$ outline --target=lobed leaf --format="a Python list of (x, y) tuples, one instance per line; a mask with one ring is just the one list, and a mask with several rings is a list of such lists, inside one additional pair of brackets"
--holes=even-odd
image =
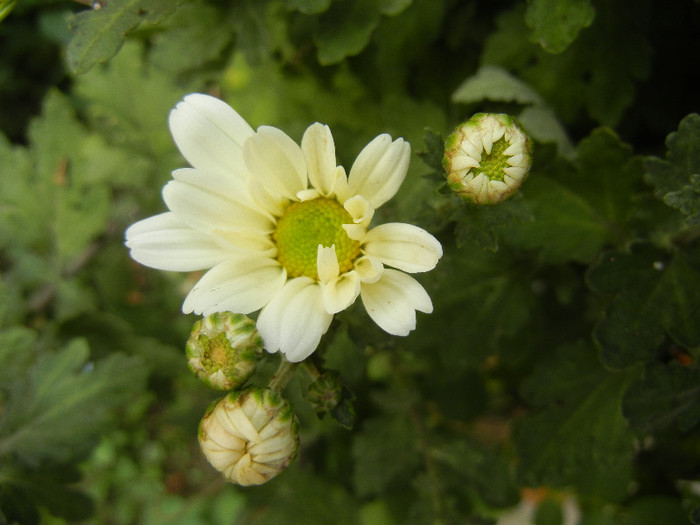
[(127, 33), (143, 23), (158, 23), (175, 11), (185, 0), (171, 0), (164, 2), (157, 0), (111, 0), (99, 9), (84, 11), (75, 15), (70, 26), (75, 35), (66, 48), (66, 59), (69, 67), (73, 74), (83, 74), (99, 63), (105, 62), (114, 56), (120, 49)]
[(576, 38), (581, 30), (591, 25), (595, 16), (595, 9), (592, 5), (590, 0), (532, 0), (528, 5), (525, 21), (532, 30), (531, 39), (547, 51), (553, 53), (562, 53)]

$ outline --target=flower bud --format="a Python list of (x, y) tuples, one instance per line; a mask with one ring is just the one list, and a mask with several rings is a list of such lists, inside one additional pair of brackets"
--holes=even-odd
[(531, 143), (528, 137), (510, 116), (502, 114), (478, 113), (462, 124), (446, 139), (443, 163), (450, 189), (465, 200), (478, 204), (495, 204), (511, 196), (520, 186), (528, 175), (532, 160), (531, 153)]
[(250, 387), (241, 391), (231, 393), (210, 406), (200, 424), (198, 436), (201, 449), (211, 465), (223, 474), (227, 481), (243, 486), (260, 485), (277, 475), (287, 467), (296, 456), (298, 448), (298, 422), (290, 404), (279, 393), (266, 388)]
[(204, 382), (211, 387), (220, 390), (228, 390), (240, 386), (254, 373), (256, 366), (262, 355), (262, 341), (254, 322), (245, 315), (226, 312), (212, 314), (196, 322), (186, 346), (186, 352), (189, 368)]
[(342, 398), (343, 387), (338, 377), (338, 373), (329, 371), (320, 375), (308, 386), (307, 397), (315, 412), (320, 415), (333, 410), (338, 404)]

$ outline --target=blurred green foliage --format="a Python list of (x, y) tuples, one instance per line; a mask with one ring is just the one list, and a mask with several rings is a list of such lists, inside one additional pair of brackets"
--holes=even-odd
[[(0, 524), (173, 524), (493, 524), (535, 489), (549, 494), (537, 511), (537, 525), (562, 523), (562, 498), (575, 497), (582, 524), (672, 525), (700, 521), (700, 125), (696, 63), (700, 49), (700, 5), (696, 2), (553, 0), (102, 0), (90, 6), (67, 0), (20, 0), (0, 5), (0, 209)], [(195, 317), (180, 314), (182, 298), (197, 276), (152, 271), (129, 260), (122, 231), (136, 220), (165, 210), (159, 193), (171, 170), (185, 165), (167, 130), (168, 112), (183, 95), (196, 91), (212, 93), (231, 103), (252, 125), (275, 124), (298, 140), (310, 122), (322, 121), (332, 128), (340, 162), (348, 168), (361, 148), (380, 132), (405, 137), (413, 146), (413, 162), (400, 193), (377, 213), (379, 220), (415, 222), (440, 238), (446, 253), (435, 271), (419, 277), (434, 301), (434, 314), (418, 316), (418, 329), (405, 339), (388, 336), (371, 323), (360, 306), (339, 314), (312, 361), (337, 379), (344, 388), (341, 407), (320, 419), (304, 395), (311, 381), (299, 371), (286, 391), (301, 421), (301, 454), (288, 470), (265, 486), (242, 489), (225, 484), (199, 453), (195, 428), (215, 395), (188, 372), (183, 346)], [(534, 164), (528, 181), (512, 199), (494, 207), (467, 206), (446, 192), (441, 171), (442, 138), (479, 110), (516, 115), (535, 142)], [(273, 355), (252, 380), (264, 384), (278, 361)]]

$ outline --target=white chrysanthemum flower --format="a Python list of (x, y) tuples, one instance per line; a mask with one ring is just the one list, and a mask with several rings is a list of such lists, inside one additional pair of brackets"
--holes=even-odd
[(223, 474), (228, 481), (242, 486), (259, 485), (274, 477), (284, 470), (296, 456), (298, 448), (298, 423), (291, 406), (279, 393), (266, 388), (252, 387), (241, 391), (231, 393), (210, 406), (200, 424), (198, 435), (201, 450), (211, 465)]
[(479, 204), (495, 204), (512, 195), (524, 181), (531, 167), (531, 145), (528, 137), (510, 116), (502, 114), (478, 113), (461, 125), (446, 139), (443, 162), (449, 188), (465, 200)]
[(334, 141), (328, 126), (317, 123), (306, 129), (300, 146), (276, 127), (261, 126), (256, 132), (231, 107), (214, 97), (192, 93), (176, 106), (169, 117), (170, 128), (178, 148), (193, 167), (173, 171), (173, 179), (162, 190), (169, 212), (137, 222), (125, 234), (132, 258), (145, 265), (163, 270), (186, 271), (209, 269), (188, 294), (182, 311), (207, 315), (221, 310), (247, 314), (261, 309), (256, 325), (269, 352), (281, 351), (290, 362), (301, 361), (314, 351), (335, 314), (349, 307), (359, 295), (369, 315), (381, 328), (393, 335), (407, 335), (416, 325), (416, 311), (431, 313), (433, 304), (423, 287), (407, 274), (432, 270), (443, 253), (440, 243), (422, 228), (402, 223), (389, 223), (369, 228), (375, 209), (393, 197), (404, 180), (409, 163), (410, 147), (403, 139), (392, 140), (388, 134), (379, 135), (362, 150), (347, 176), (343, 167), (336, 165)]

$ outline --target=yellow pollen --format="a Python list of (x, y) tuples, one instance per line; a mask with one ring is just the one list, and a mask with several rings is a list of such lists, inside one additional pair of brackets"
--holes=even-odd
[(317, 264), (318, 244), (328, 248), (334, 245), (341, 273), (349, 271), (353, 268), (353, 261), (360, 253), (360, 243), (350, 239), (341, 224), (353, 224), (352, 217), (335, 199), (318, 198), (312, 200), (292, 203), (279, 220), (272, 237), (278, 248), (278, 260), (286, 269), (289, 277), (307, 276), (318, 280)]

